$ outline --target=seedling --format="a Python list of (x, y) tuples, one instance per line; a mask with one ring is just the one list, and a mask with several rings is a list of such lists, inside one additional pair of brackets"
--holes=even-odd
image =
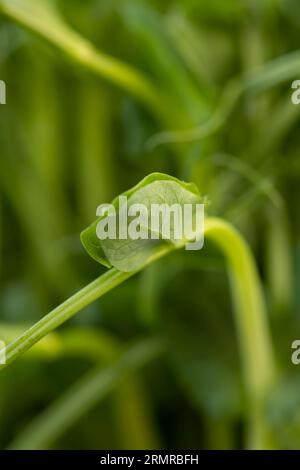
[[(259, 64), (252, 63), (252, 54), (245, 53), (245, 57), (250, 56), (251, 67), (243, 69), (240, 76), (229, 81), (219, 91), (219, 86), (229, 70), (216, 80), (216, 99), (206, 100), (206, 94), (210, 95), (213, 83), (209, 83), (204, 94), (198, 50), (190, 47), (185, 34), (175, 35), (187, 53), (183, 57), (164, 40), (157, 40), (156, 29), (161, 32), (168, 22), (154, 23), (141, 11), (126, 6), (118, 8), (124, 18), (127, 13), (127, 29), (135, 28), (139, 35), (133, 35), (142, 48), (150, 43), (155, 51), (145, 71), (143, 65), (145, 61), (134, 60), (136, 67), (97, 50), (93, 42), (80, 34), (65, 21), (54, 4), (45, 0), (0, 0), (0, 12), (44, 39), (79, 67), (116, 85), (139, 101), (161, 126), (153, 132), (159, 132), (151, 138), (151, 134), (145, 136), (150, 150), (162, 143), (201, 141), (201, 153), (206, 153), (207, 137), (224, 128), (241, 97), (246, 96), (246, 110), (253, 96), (286, 82), (288, 90), (293, 79), (297, 78), (300, 60), (300, 51), (289, 52), (278, 58), (276, 46), (266, 57), (276, 57), (266, 64), (259, 63), (264, 51), (258, 51)], [(241, 235), (227, 221), (206, 215), (205, 236), (217, 245), (227, 260), (233, 299), (237, 336), (243, 373), (246, 409), (248, 420), (248, 447), (257, 448), (273, 447), (273, 443), (265, 419), (265, 399), (276, 378), (276, 369), (260, 281), (251, 251)], [(125, 246), (119, 238), (103, 240), (96, 236), (97, 220), (81, 234), (84, 245), (90, 255), (109, 270), (56, 308), (22, 335), (8, 345), (6, 352), (8, 365), (42, 338), (82, 309), (159, 258), (186, 246), (187, 241), (184, 237), (176, 242), (172, 237), (164, 240), (159, 232), (157, 240), (133, 240)], [(281, 147), (277, 144), (296, 123), (297, 112), (287, 96), (277, 103), (275, 93), (265, 110), (270, 113), (241, 112), (242, 127), (235, 120), (231, 129), (239, 137), (233, 139), (228, 125), (224, 132), (229, 147), (232, 140), (237, 160), (251, 168), (263, 157), (280, 155)], [(97, 145), (99, 128), (106, 135), (107, 126), (101, 126), (91, 113), (91, 103), (102, 103), (102, 120), (106, 122), (107, 114), (99, 94), (98, 81), (90, 96), (86, 85), (79, 109), (83, 109), (80, 128), (84, 131), (84, 144), (79, 152), (83, 157), (79, 169), (84, 182), (81, 191), (79, 204), (90, 218), (90, 192), (93, 199), (108, 200), (113, 192), (111, 182), (105, 171), (108, 156), (105, 145)], [(291, 289), (289, 254), (284, 217), (272, 214), (271, 236), (267, 239), (269, 270), (268, 291), (278, 304), (287, 305)], [(47, 223), (42, 224), (37, 201), (41, 200), (43, 213), (51, 213), (43, 198), (39, 198), (34, 191), (28, 201), (33, 201), (31, 213), (36, 214), (36, 223), (27, 223), (26, 231), (52, 283), (61, 284), (67, 277), (54, 263), (54, 259), (45, 249), (48, 243), (35, 227), (47, 227)], [(174, 187), (173, 196), (185, 201), (202, 199), (196, 187), (157, 173), (147, 177), (128, 192), (138, 203), (147, 204), (148, 192), (155, 203), (156, 192), (151, 190), (151, 184), (164, 188), (170, 181)], [(3, 183), (19, 217), (26, 224), (27, 219), (19, 213), (19, 200), (23, 199), (16, 191), (23, 187), (20, 183), (28, 184), (21, 193), (27, 196), (27, 188), (37, 188), (22, 170), (21, 164), (10, 169), (10, 159), (5, 157)], [(49, 162), (41, 171), (52, 181), (56, 183), (57, 171), (52, 172), (54, 156), (60, 154), (36, 137), (36, 162)], [(207, 173), (197, 175), (189, 153), (190, 146), (171, 146), (171, 150), (181, 158), (179, 174), (192, 175), (191, 180), (204, 181)], [(231, 183), (231, 177), (226, 182), (224, 194), (215, 173), (214, 163), (210, 162), (209, 185), (213, 187), (209, 192), (221, 201)], [(262, 128), (250, 135), (251, 141), (250, 150), (244, 148), (243, 134), (249, 134), (248, 123), (251, 130), (258, 115)], [(58, 122), (55, 112), (50, 119), (47, 105), (42, 115), (36, 111), (35, 122), (42, 125), (40, 135), (44, 136), (45, 114), (52, 122)], [(200, 83), (191, 80), (182, 63), (185, 59), (199, 71)], [(259, 178), (252, 182), (248, 196), (255, 195), (259, 188)], [(100, 198), (98, 190), (106, 185), (110, 187), (111, 193)], [(294, 154), (287, 144), (285, 148), (292, 161)], [(214, 149), (220, 142), (208, 142), (208, 147)], [(40, 155), (44, 156), (43, 147), (47, 149), (47, 159), (39, 159)], [(283, 173), (287, 173), (293, 166), (288, 164)], [(251, 51), (256, 51), (251, 35)], [(198, 42), (192, 35), (191, 46)], [(77, 405), (76, 398), (73, 403), (73, 412)], [(272, 127), (268, 118), (272, 113)], [(49, 142), (54, 141), (47, 132)], [(251, 198), (243, 197), (247, 204)], [(237, 208), (242, 207), (237, 199)]]
[[(213, 241), (220, 248), (227, 260), (232, 289), (236, 326), (244, 375), (245, 392), (248, 399), (250, 446), (256, 448), (270, 446), (268, 431), (264, 423), (263, 416), (264, 399), (275, 378), (275, 366), (260, 283), (255, 264), (250, 249), (239, 233), (228, 223), (222, 219), (207, 217), (205, 225), (205, 236)], [(118, 240), (98, 240), (95, 229), (98, 219), (93, 224), (82, 232), (81, 239), (89, 254), (97, 261), (110, 269), (57, 307), (8, 345), (6, 351), (6, 360), (9, 365), (45, 336), (94, 301), (158, 259), (184, 246), (187, 240), (175, 244), (170, 240), (159, 239), (155, 244), (152, 240), (129, 241), (125, 246)], [(146, 203), (148, 199), (142, 199), (146, 189), (154, 182), (159, 182), (162, 187), (170, 181), (174, 182), (172, 197), (183, 203), (201, 197), (195, 185), (185, 183), (167, 175), (156, 173), (147, 177), (125, 194), (137, 195), (140, 203)], [(161, 202), (161, 194), (152, 193), (151, 202)], [(169, 194), (166, 190), (165, 194), (168, 201)]]

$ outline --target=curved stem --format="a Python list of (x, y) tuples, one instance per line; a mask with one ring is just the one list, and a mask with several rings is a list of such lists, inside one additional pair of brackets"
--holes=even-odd
[(160, 132), (152, 136), (147, 143), (147, 147), (149, 151), (153, 151), (157, 146), (164, 144), (184, 143), (198, 141), (211, 136), (221, 129), (231, 115), (238, 101), (245, 93), (254, 94), (261, 93), (288, 80), (292, 80), (296, 75), (300, 65), (300, 51), (298, 50), (292, 52), (271, 60), (263, 65), (260, 70), (250, 74), (232, 79), (225, 88), (223, 93), (220, 99), (220, 103), (207, 121), (195, 127), (186, 129), (180, 129)]
[(69, 26), (60, 15), (54, 5), (44, 1), (34, 2), (31, 0), (0, 0), (0, 13), (4, 14), (12, 20), (42, 37), (61, 51), (78, 65), (91, 71), (117, 85), (135, 96), (157, 115), (166, 114), (170, 115), (167, 108), (164, 103), (164, 98), (151, 81), (138, 70), (122, 61), (103, 53), (95, 48), (92, 43), (83, 37)]
[(270, 433), (264, 422), (264, 404), (266, 396), (276, 377), (276, 369), (269, 329), (267, 323), (266, 310), (258, 274), (252, 254), (248, 246), (242, 237), (229, 223), (217, 218), (208, 218), (206, 222), (205, 234), (217, 244), (227, 258), (233, 299), (235, 310), (235, 318), (238, 335), (244, 378), (245, 391), (247, 399), (249, 416), (248, 443), (250, 448), (267, 448), (272, 446)]
[[(267, 393), (275, 379), (275, 362), (267, 320), (263, 295), (254, 259), (248, 246), (242, 237), (229, 223), (217, 218), (207, 218), (205, 225), (205, 235), (217, 244), (224, 254), (228, 262), (235, 312), (235, 316), (244, 376), (244, 382), (249, 414), (248, 444), (250, 448), (267, 448), (272, 446), (270, 433), (264, 421), (264, 404)], [(69, 319), (89, 304), (132, 276), (135, 272), (125, 273), (113, 268), (101, 276), (56, 308), (23, 334), (7, 346), (7, 364), (9, 364), (36, 343), (43, 337)], [(160, 246), (144, 266), (174, 250), (171, 244)]]

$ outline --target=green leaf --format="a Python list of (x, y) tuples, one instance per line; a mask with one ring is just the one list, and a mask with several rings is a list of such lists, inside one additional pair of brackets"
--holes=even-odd
[[(134, 240), (130, 239), (110, 239), (100, 240), (97, 235), (96, 230), (97, 224), (106, 216), (100, 217), (81, 233), (81, 240), (88, 253), (98, 262), (108, 267), (114, 266), (121, 271), (128, 272), (135, 271), (141, 268), (151, 257), (156, 247), (162, 244), (172, 244), (180, 246), (184, 245), (184, 240), (176, 241), (174, 238), (173, 227), (171, 227), (169, 240), (161, 240), (161, 233), (158, 234), (159, 239), (155, 240), (150, 238)], [(128, 209), (134, 204), (144, 204), (150, 213), (151, 204), (167, 204), (170, 206), (176, 203), (181, 205), (198, 203), (202, 200), (197, 187), (193, 184), (183, 182), (173, 177), (159, 173), (153, 173), (144, 178), (141, 182), (121, 195), (127, 197)], [(115, 198), (112, 203), (116, 210), (117, 219), (119, 212), (119, 198)]]

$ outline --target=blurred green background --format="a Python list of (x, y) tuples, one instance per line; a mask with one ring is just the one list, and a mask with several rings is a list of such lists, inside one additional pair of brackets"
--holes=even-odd
[[(1, 250), (0, 339), (8, 341), (105, 270), (87, 256), (80, 243), (79, 232), (95, 219), (96, 207), (137, 183), (150, 172), (161, 171), (196, 183), (209, 202), (209, 212), (233, 223), (243, 234), (253, 249), (263, 284), (280, 377), (268, 398), (265, 413), (278, 449), (300, 448), (300, 367), (291, 364), (291, 343), (300, 337), (300, 240), (299, 235), (300, 161), (299, 140), (300, 106), (291, 104), (292, 81), (300, 78), (300, 9), (298, 0), (46, 0), (0, 0), (0, 79), (7, 83), (7, 105), (0, 105), (0, 236)], [(116, 449), (159, 448), (229, 449), (245, 448), (245, 404), (238, 347), (224, 259), (209, 241), (200, 252), (177, 252), (153, 265), (83, 311), (0, 374), (0, 448)], [(107, 57), (121, 61), (105, 67)]]

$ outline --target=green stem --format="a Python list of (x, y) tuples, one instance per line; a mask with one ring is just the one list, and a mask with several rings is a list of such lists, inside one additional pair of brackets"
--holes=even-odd
[(45, 2), (44, 0), (37, 2), (30, 0), (0, 0), (0, 13), (4, 14), (12, 20), (42, 37), (61, 51), (77, 64), (91, 71), (115, 84), (135, 96), (140, 100), (158, 116), (162, 113), (166, 113), (170, 115), (167, 108), (164, 104), (164, 98), (157, 90), (154, 84), (140, 72), (133, 67), (97, 50), (92, 43), (83, 37), (69, 26), (60, 15), (52, 3)]
[[(25, 357), (32, 360), (34, 358), (45, 360), (56, 360), (62, 357), (80, 356), (90, 361), (99, 361), (99, 357), (109, 360), (113, 357), (120, 353), (120, 347), (119, 342), (106, 332), (106, 331), (89, 327), (72, 327), (60, 332), (52, 332), (43, 338), (33, 347), (28, 351)], [(0, 323), (0, 339), (7, 343), (19, 335), (24, 331), (24, 326), (22, 327), (11, 324)]]
[[(17, 338), (6, 346), (6, 364), (0, 365), (0, 370), (10, 364), (29, 349), (40, 340), (72, 317), (77, 313), (97, 299), (134, 275), (137, 271), (129, 272), (122, 272), (114, 268), (112, 268), (69, 298), (57, 307)], [(171, 244), (164, 246), (160, 246), (157, 250), (144, 266), (163, 256), (172, 250)]]
[(292, 255), (290, 245), (288, 220), (284, 206), (281, 208), (270, 208), (268, 213), (266, 214), (268, 222), (266, 234), (266, 265), (267, 277), (271, 310), (273, 315), (285, 318), (285, 315), (290, 309), (293, 296), (292, 288), (293, 284), (293, 270)]
[(131, 276), (131, 273), (123, 273), (115, 269), (112, 269), (95, 280), (79, 291), (49, 313), (15, 340), (8, 344), (6, 351), (6, 365), (11, 363), (30, 348), (42, 338), (68, 320), (85, 307), (112, 289)]
[(213, 418), (210, 416), (206, 416), (204, 421), (205, 425), (205, 429), (206, 441), (205, 449), (210, 450), (234, 450), (235, 446), (234, 431), (233, 424), (230, 419), (218, 418)]
[(225, 88), (220, 99), (220, 103), (209, 119), (199, 125), (193, 128), (159, 132), (150, 139), (147, 144), (148, 149), (152, 151), (158, 146), (164, 144), (184, 143), (202, 140), (213, 135), (221, 129), (231, 115), (239, 99), (246, 93), (253, 95), (264, 92), (286, 81), (291, 80), (297, 75), (300, 64), (300, 51), (298, 50), (281, 56), (265, 63), (260, 70), (231, 80)]
[(90, 371), (81, 378), (56, 401), (52, 404), (26, 427), (9, 446), (10, 449), (43, 449), (48, 448), (65, 432), (98, 403), (102, 400), (118, 386), (122, 384), (127, 377), (130, 377), (141, 368), (161, 354), (162, 349), (162, 345), (160, 341), (152, 338), (138, 342), (130, 347), (122, 356), (111, 365), (105, 368), (99, 366)]
[[(228, 262), (235, 312), (235, 317), (244, 376), (244, 384), (248, 407), (248, 447), (253, 448), (267, 448), (272, 446), (271, 437), (264, 420), (264, 402), (269, 389), (275, 380), (276, 369), (261, 286), (254, 259), (248, 246), (242, 237), (229, 223), (217, 218), (206, 218), (205, 235), (217, 244), (224, 254)], [(124, 273), (113, 268), (91, 283), (55, 309), (22, 335), (7, 346), (7, 364), (9, 364), (42, 338), (81, 310), (89, 304), (132, 276), (136, 272)], [(170, 245), (161, 246), (148, 261), (145, 266), (175, 249)]]
[(275, 380), (276, 374), (275, 362), (267, 320), (264, 300), (258, 274), (252, 254), (248, 246), (242, 237), (229, 223), (217, 218), (206, 219), (206, 236), (215, 242), (222, 251), (227, 259), (231, 283), (232, 293), (235, 310), (235, 317), (244, 377), (244, 383), (249, 415), (248, 442), (248, 447), (261, 449), (272, 446), (270, 433), (264, 421), (264, 404), (267, 394)]
[(111, 200), (115, 194), (114, 186), (115, 182), (114, 174), (112, 148), (111, 144), (112, 138), (112, 115), (108, 91), (102, 86), (94, 80), (86, 80), (79, 90), (78, 115), (79, 122), (78, 129), (80, 129), (79, 136), (77, 171), (77, 179), (79, 198), (79, 202), (82, 218), (82, 220), (88, 224), (95, 214), (95, 208), (101, 203)]
[[(90, 361), (97, 361), (99, 372), (106, 367), (111, 367), (124, 354), (123, 347), (118, 341), (105, 331), (89, 327), (73, 327), (59, 333), (53, 332), (46, 336), (27, 352), (25, 357), (30, 359), (35, 358), (45, 360), (53, 360), (63, 357), (83, 357)], [(149, 410), (147, 395), (140, 382), (136, 377), (131, 377), (116, 389), (114, 400), (114, 409), (116, 409), (116, 428), (122, 443), (122, 448), (127, 449), (137, 448), (144, 449), (159, 448), (157, 432)], [(55, 420), (50, 412), (56, 406), (51, 403), (40, 415), (27, 425), (13, 441), (19, 442), (22, 449), (22, 441), (30, 442), (33, 449), (39, 448), (41, 435), (44, 448), (48, 448), (51, 444), (51, 432), (45, 435), (45, 429), (49, 429), (48, 421), (56, 423), (54, 436), (58, 437), (65, 431), (66, 422), (60, 430), (61, 419)], [(7, 342), (22, 332), (22, 327), (9, 324), (0, 323), (0, 338)], [(78, 411), (72, 410), (76, 412), (74, 417), (69, 414), (68, 418), (70, 427), (75, 422), (78, 416)], [(63, 401), (60, 397), (55, 403), (59, 402), (63, 409)], [(76, 386), (72, 385), (72, 391), (77, 390)], [(68, 392), (64, 392), (63, 397), (68, 396)], [(48, 435), (50, 441), (46, 440)], [(31, 429), (35, 430), (32, 434)], [(69, 406), (65, 404), (70, 411)]]
[(155, 423), (150, 402), (151, 391), (146, 390), (142, 380), (137, 380), (137, 377), (134, 375), (122, 383), (122, 387), (119, 387), (115, 394), (114, 405), (114, 410), (118, 435), (118, 448), (129, 450), (157, 449), (161, 447), (159, 436)]

